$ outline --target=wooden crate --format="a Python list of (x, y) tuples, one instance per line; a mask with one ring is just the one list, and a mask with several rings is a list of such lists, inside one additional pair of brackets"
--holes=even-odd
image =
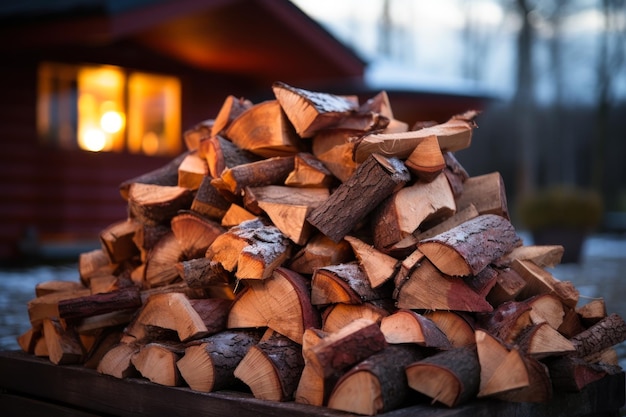
[[(203, 393), (184, 388), (174, 388), (162, 386), (140, 379), (116, 379), (79, 366), (57, 366), (46, 360), (16, 351), (0, 352), (0, 414), (4, 416), (32, 416), (43, 415), (47, 417), (66, 416), (84, 417), (101, 415), (134, 417), (143, 416), (188, 417), (192, 416), (213, 417), (233, 416), (242, 417), (275, 417), (279, 416), (300, 417), (345, 417), (353, 414), (290, 402), (275, 402), (255, 399), (250, 394), (230, 391)], [(480, 400), (453, 409), (425, 404), (418, 404), (379, 415), (381, 417), (480, 417), (496, 416), (537, 417), (583, 417), (618, 416), (625, 402), (625, 375), (623, 372), (603, 379), (587, 386), (581, 393), (556, 393), (553, 400), (548, 404), (520, 403)]]

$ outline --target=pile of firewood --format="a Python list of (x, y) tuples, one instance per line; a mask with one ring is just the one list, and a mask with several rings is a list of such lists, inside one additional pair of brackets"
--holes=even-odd
[(626, 322), (615, 314), (609, 315), (601, 298), (579, 306), (579, 293), (570, 282), (559, 281), (545, 269), (560, 263), (563, 246), (525, 246), (510, 221), (503, 181), (499, 173), (470, 177), (452, 153), (470, 146), (477, 111), (456, 115), (444, 123), (424, 121), (411, 126), (394, 118), (387, 95), (383, 92), (361, 104), (355, 97), (313, 92), (276, 82), (272, 87), (276, 99), (256, 104), (229, 96), (216, 116), (185, 132), (186, 152), (161, 168), (120, 184), (121, 195), (128, 203), (128, 217), (101, 231), (101, 249), (81, 254), (79, 261), (80, 282), (45, 282), (36, 286), (36, 297), (27, 305), (32, 328), (17, 339), (23, 350), (59, 364), (79, 364), (119, 378), (142, 377), (159, 384), (207, 392), (225, 389), (249, 390), (256, 398), (312, 404), (371, 416), (426, 398), (453, 408), (478, 396), (522, 402), (548, 402), (555, 390), (577, 391), (606, 375), (620, 372), (614, 347), (626, 339)]

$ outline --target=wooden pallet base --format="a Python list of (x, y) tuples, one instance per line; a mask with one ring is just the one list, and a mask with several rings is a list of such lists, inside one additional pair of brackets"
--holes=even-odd
[[(203, 393), (184, 388), (174, 388), (157, 385), (142, 379), (116, 379), (79, 366), (57, 366), (46, 360), (17, 351), (0, 351), (0, 408), (2, 415), (11, 416), (83, 417), (104, 415), (113, 416), (187, 417), (191, 416), (220, 417), (229, 415), (241, 417), (275, 417), (280, 416), (301, 417), (344, 417), (352, 415), (322, 407), (307, 406), (290, 402), (274, 402), (255, 399), (248, 393), (225, 391)], [(618, 416), (625, 402), (625, 373), (609, 376), (589, 385), (581, 393), (556, 393), (553, 400), (548, 404), (520, 403), (480, 400), (453, 409), (425, 404), (416, 404), (378, 416), (385, 417), (470, 417), (508, 416), (525, 417), (599, 417)]]

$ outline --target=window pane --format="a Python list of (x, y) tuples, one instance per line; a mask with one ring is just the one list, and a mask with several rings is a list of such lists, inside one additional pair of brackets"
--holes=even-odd
[(77, 71), (76, 66), (53, 63), (42, 63), (39, 68), (38, 81), (37, 122), (37, 128), (40, 140), (47, 144), (53, 144), (66, 149), (76, 149), (76, 136), (75, 132), (77, 120), (77, 87), (76, 83)]
[(124, 94), (125, 76), (123, 71), (119, 68), (107, 66), (81, 67), (78, 73), (78, 144), (80, 148), (92, 151), (121, 151), (124, 147), (125, 111), (124, 106)]
[(140, 73), (132, 73), (129, 78), (128, 148), (130, 152), (152, 155), (174, 155), (180, 153), (181, 149), (180, 116), (180, 82), (176, 77), (172, 77)]

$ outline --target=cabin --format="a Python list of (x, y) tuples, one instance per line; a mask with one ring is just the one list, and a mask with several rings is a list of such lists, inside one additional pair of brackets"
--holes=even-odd
[[(126, 217), (127, 207), (118, 190), (119, 183), (161, 166), (183, 151), (182, 133), (199, 122), (214, 117), (228, 94), (247, 98), (255, 102), (271, 98), (271, 83), (280, 80), (303, 88), (358, 93), (363, 100), (376, 94), (363, 81), (366, 62), (288, 0), (70, 0), (62, 2), (32, 0), (0, 6), (0, 52), (3, 57), (0, 82), (3, 94), (0, 117), (3, 132), (0, 159), (0, 260), (56, 258), (77, 254), (98, 245), (98, 235), (106, 226)], [(414, 117), (418, 108), (423, 119), (441, 119), (452, 113), (476, 106), (480, 99), (460, 95), (399, 91), (389, 92), (392, 103), (397, 99), (396, 118)]]

